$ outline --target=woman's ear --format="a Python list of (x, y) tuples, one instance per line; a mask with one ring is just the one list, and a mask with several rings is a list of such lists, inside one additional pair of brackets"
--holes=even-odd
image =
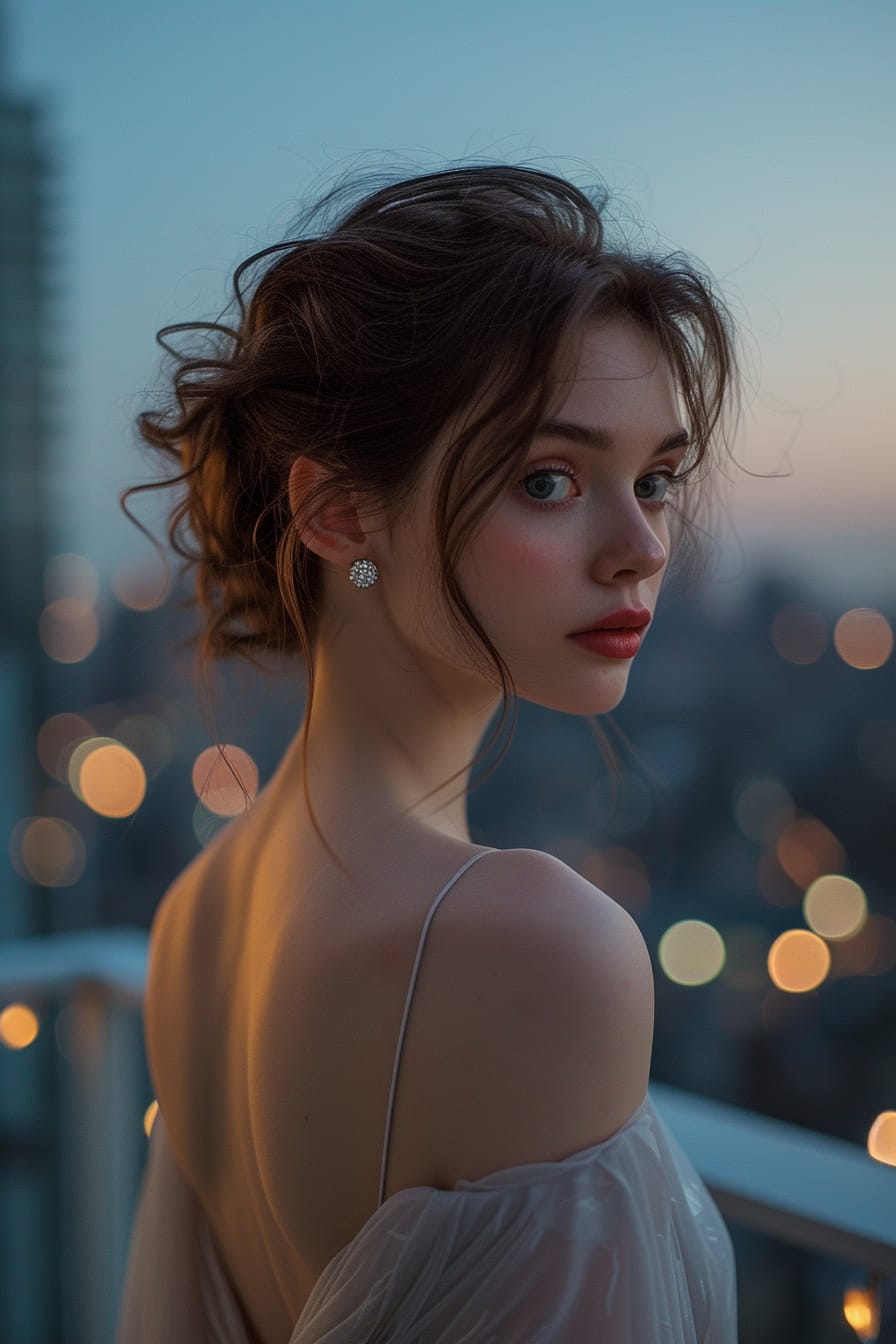
[(290, 468), (288, 483), (290, 506), (293, 515), (300, 514), (303, 520), (300, 529), (301, 541), (321, 558), (345, 565), (357, 558), (359, 549), (365, 546), (366, 536), (350, 494), (343, 489), (332, 488), (328, 494), (321, 496), (321, 505), (313, 505), (309, 516), (307, 509), (308, 496), (330, 478), (330, 474), (325, 467), (304, 456), (298, 456)]

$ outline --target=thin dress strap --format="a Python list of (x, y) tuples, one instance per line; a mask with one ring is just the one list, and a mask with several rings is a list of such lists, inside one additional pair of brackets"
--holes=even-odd
[(388, 1103), (379, 1192), (378, 1207), (383, 1203), (385, 1188), (388, 1148), (391, 1131), (393, 1107), (395, 1097), (398, 1074), (405, 1034), (418, 972), (427, 935), (433, 917), (441, 901), (460, 876), (474, 863), (488, 853), (497, 851), (491, 848), (486, 848), (473, 855), (458, 869), (441, 890), (430, 908), (424, 923), (412, 972), (397, 1044), (390, 1093)]

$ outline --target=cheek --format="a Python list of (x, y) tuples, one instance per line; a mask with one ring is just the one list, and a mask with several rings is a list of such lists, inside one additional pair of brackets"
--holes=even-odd
[(477, 573), (477, 583), (482, 591), (499, 596), (498, 589), (509, 598), (515, 586), (520, 586), (521, 595), (525, 597), (525, 584), (554, 586), (563, 574), (568, 577), (571, 556), (568, 539), (564, 541), (557, 530), (553, 535), (534, 523), (528, 526), (524, 522), (496, 519), (486, 533), (477, 540), (473, 560)]

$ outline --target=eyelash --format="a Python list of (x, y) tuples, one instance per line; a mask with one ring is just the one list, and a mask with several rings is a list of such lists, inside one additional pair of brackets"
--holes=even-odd
[[(555, 464), (542, 467), (535, 471), (530, 472), (518, 483), (521, 491), (527, 482), (534, 477), (556, 474), (563, 475), (573, 480), (577, 479), (575, 473), (565, 465)], [(646, 474), (642, 479), (659, 478), (665, 481), (669, 489), (673, 490), (679, 486), (685, 478), (672, 472), (662, 471), (658, 471)], [(540, 508), (553, 509), (566, 507), (572, 501), (567, 499), (558, 501), (544, 500), (540, 501), (524, 493), (526, 499)], [(663, 507), (666, 502), (665, 496), (661, 501), (644, 500), (645, 503)]]

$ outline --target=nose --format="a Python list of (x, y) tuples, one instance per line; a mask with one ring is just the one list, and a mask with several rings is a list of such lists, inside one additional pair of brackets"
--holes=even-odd
[(609, 527), (598, 525), (601, 539), (596, 549), (592, 568), (594, 576), (600, 583), (613, 583), (624, 577), (646, 580), (661, 571), (668, 561), (669, 551), (659, 531), (668, 536), (667, 528), (661, 512), (649, 513), (636, 498), (629, 505), (612, 510), (615, 516)]

